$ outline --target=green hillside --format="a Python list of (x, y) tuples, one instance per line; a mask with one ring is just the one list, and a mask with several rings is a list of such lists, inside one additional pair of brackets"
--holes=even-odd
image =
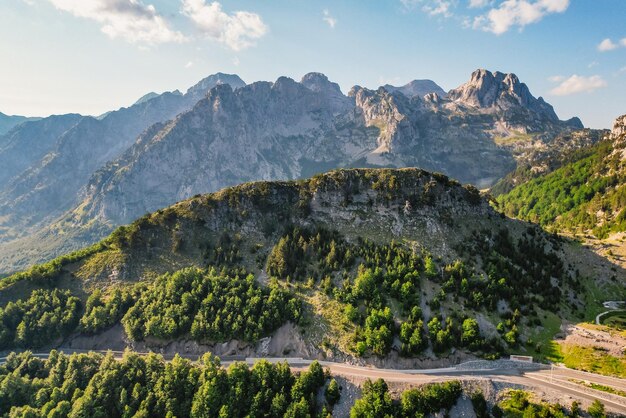
[[(494, 357), (510, 351), (534, 353), (551, 334), (538, 339), (533, 330), (554, 320), (549, 312), (574, 320), (585, 317), (591, 305), (586, 296), (589, 282), (567, 242), (530, 224), (508, 219), (495, 212), (474, 187), (461, 185), (445, 176), (415, 169), (358, 169), (333, 171), (304, 181), (251, 183), (192, 198), (146, 216), (118, 230), (100, 244), (0, 280), (0, 349), (67, 346), (90, 348), (115, 341), (151, 349), (164, 349), (174, 342), (193, 342), (202, 352), (221, 343), (235, 344), (229, 353), (257, 353), (339, 359), (359, 356), (370, 362), (378, 358), (409, 365), (423, 360), (473, 355)], [(596, 280), (593, 287), (608, 293), (615, 283)], [(624, 273), (616, 270), (617, 280), (623, 283)]]
[(589, 232), (600, 238), (604, 238), (613, 232), (621, 232), (626, 230), (626, 174), (622, 160), (623, 143), (608, 140), (595, 145), (579, 158), (550, 173), (531, 180), (496, 198), (498, 207), (509, 216), (537, 223), (552, 231), (567, 232)]

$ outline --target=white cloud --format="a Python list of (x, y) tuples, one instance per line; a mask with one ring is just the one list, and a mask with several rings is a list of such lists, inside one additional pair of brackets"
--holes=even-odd
[(337, 23), (337, 19), (331, 16), (329, 11), (330, 10), (327, 9), (323, 10), (323, 21), (325, 21), (329, 26), (329, 27), (334, 29)]
[(548, 80), (555, 83), (563, 81), (565, 78), (565, 77), (560, 75), (556, 75), (548, 78)]
[(539, 22), (545, 16), (549, 14), (565, 12), (569, 6), (569, 0), (505, 0), (498, 6), (489, 10), (486, 14), (475, 17), (473, 27), (499, 35), (505, 33), (513, 27), (523, 28), (527, 25)]
[(597, 47), (597, 49), (602, 52), (613, 50), (619, 47), (618, 46), (618, 45), (611, 40), (610, 38), (605, 38)]
[(485, 7), (491, 3), (491, 0), (470, 0), (469, 3), (469, 7), (472, 8), (481, 8)]
[(47, 0), (58, 9), (72, 14), (77, 17), (93, 20), (101, 24), (101, 31), (113, 39), (120, 38), (132, 43), (151, 44), (170, 42), (183, 42), (186, 38), (180, 32), (170, 29), (165, 19), (158, 13), (153, 5), (147, 5), (138, 0)]
[(626, 47), (626, 38), (622, 38), (620, 41), (620, 44), (625, 47)]
[(588, 64), (588, 68), (592, 68), (598, 66), (599, 64), (599, 62), (597, 61), (593, 61)]
[(606, 87), (607, 83), (601, 76), (597, 75), (586, 77), (577, 75), (573, 75), (567, 79), (563, 79), (561, 83), (550, 91), (552, 95), (563, 96), (585, 92), (589, 93), (601, 88)]
[(188, 61), (185, 65), (184, 67), (187, 69), (192, 67), (193, 66), (193, 62), (192, 61)]
[(232, 62), (234, 66), (238, 66), (240, 65), (240, 61), (238, 57), (234, 57), (232, 61)]
[(255, 41), (263, 36), (268, 32), (268, 28), (258, 14), (245, 11), (237, 11), (231, 14), (224, 12), (220, 3), (216, 1), (207, 4), (205, 0), (182, 0), (182, 14), (190, 18), (199, 29), (210, 38), (219, 42), (236, 51), (242, 50), (255, 45)]
[(408, 10), (412, 9), (421, 4), (421, 10), (431, 16), (442, 16), (447, 18), (453, 16), (452, 10), (456, 3), (456, 0), (400, 0), (404, 7)]

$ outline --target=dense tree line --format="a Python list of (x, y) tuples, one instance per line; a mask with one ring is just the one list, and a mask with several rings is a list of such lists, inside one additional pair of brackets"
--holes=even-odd
[(410, 418), (424, 416), (444, 410), (448, 412), (457, 401), (462, 392), (460, 383), (456, 381), (430, 384), (414, 389), (407, 390), (402, 393), (400, 400), (393, 400), (386, 383), (381, 378), (373, 382), (369, 380), (364, 383), (362, 398), (356, 401), (350, 413), (350, 418), (365, 418), (378, 417), (382, 418), (393, 417), (403, 417)]
[(104, 296), (101, 290), (97, 289), (87, 298), (84, 314), (80, 320), (80, 331), (90, 334), (94, 334), (103, 331), (120, 322), (122, 318), (138, 297), (139, 286), (130, 289), (120, 288), (114, 288), (108, 298)]
[(258, 362), (251, 368), (243, 363), (234, 363), (226, 369), (220, 365), (219, 359), (207, 353), (196, 364), (177, 356), (171, 362), (165, 362), (162, 357), (152, 354), (144, 357), (129, 352), (120, 360), (94, 353), (66, 355), (53, 351), (47, 360), (37, 359), (29, 353), (11, 354), (0, 368), (0, 416), (13, 417), (72, 417), (108, 418), (119, 417), (259, 417), (313, 417), (327, 409), (317, 401), (327, 379), (319, 363), (313, 362), (307, 371), (293, 374), (286, 363), (272, 364), (265, 361)]
[(8, 303), (4, 308), (0, 308), (0, 349), (17, 347), (36, 348), (52, 344), (58, 339), (77, 331), (88, 334), (97, 334), (118, 323), (122, 323), (129, 337), (136, 340), (152, 337), (163, 339), (172, 339), (188, 335), (197, 340), (214, 342), (238, 339), (253, 342), (270, 333), (288, 321), (298, 321), (301, 315), (301, 301), (274, 281), (267, 286), (260, 286), (253, 276), (242, 271), (218, 272), (214, 269), (204, 270), (190, 268), (161, 276), (153, 282), (123, 287), (114, 287), (105, 294), (97, 288), (88, 298), (83, 312), (80, 300), (67, 290), (36, 290), (28, 298)]
[(252, 274), (244, 277), (226, 275), (213, 270), (205, 271), (193, 267), (159, 277), (150, 288), (143, 292), (137, 301), (121, 319), (128, 336), (139, 341), (148, 336), (164, 339), (173, 339), (189, 333), (194, 339), (204, 341), (223, 341), (233, 339), (240, 339), (253, 342), (276, 329), (287, 321), (292, 320), (297, 321), (300, 316), (300, 302), (277, 284), (272, 283), (267, 287), (260, 287)]
[(57, 289), (51, 290), (40, 289), (32, 292), (28, 299), (8, 303), (4, 308), (0, 308), (0, 349), (13, 347), (36, 348), (52, 343), (59, 338), (66, 336), (75, 329), (80, 318), (81, 304), (79, 299), (71, 295), (70, 291)]

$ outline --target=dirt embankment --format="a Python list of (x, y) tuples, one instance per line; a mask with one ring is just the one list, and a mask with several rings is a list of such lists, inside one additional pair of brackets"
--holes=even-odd
[(615, 357), (622, 357), (626, 349), (626, 333), (611, 329), (607, 327), (590, 324), (564, 324), (562, 327), (562, 338), (557, 340), (558, 344), (585, 347), (590, 347), (595, 349), (599, 349)]

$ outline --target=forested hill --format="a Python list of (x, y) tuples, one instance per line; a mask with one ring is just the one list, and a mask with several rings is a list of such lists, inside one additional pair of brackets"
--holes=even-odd
[[(75, 347), (91, 348), (115, 341), (131, 347), (159, 348), (181, 340), (185, 351), (228, 347), (229, 353), (338, 358), (353, 356), (408, 365), (421, 360), (473, 355), (496, 356), (508, 351), (542, 350), (531, 332), (557, 313), (566, 318), (583, 318), (588, 283), (580, 257), (572, 257), (570, 245), (532, 225), (508, 219), (495, 212), (473, 186), (463, 186), (447, 177), (417, 169), (356, 169), (334, 171), (301, 181), (248, 183), (207, 195), (201, 195), (147, 215), (118, 230), (101, 243), (0, 281), (0, 348), (71, 344)], [(615, 270), (612, 280), (624, 281), (623, 271)], [(612, 285), (608, 278), (597, 278), (597, 286)], [(603, 261), (584, 258), (586, 266)], [(215, 345), (235, 341), (235, 345)]]
[(513, 189), (508, 193), (497, 197), (498, 205), (507, 215), (541, 224), (551, 230), (565, 232), (585, 232), (592, 233), (598, 238), (605, 238), (612, 233), (626, 231), (626, 167), (624, 163), (624, 154), (626, 146), (626, 115), (616, 119), (613, 129), (606, 139), (590, 148), (578, 153), (576, 158), (555, 171), (538, 177)]

